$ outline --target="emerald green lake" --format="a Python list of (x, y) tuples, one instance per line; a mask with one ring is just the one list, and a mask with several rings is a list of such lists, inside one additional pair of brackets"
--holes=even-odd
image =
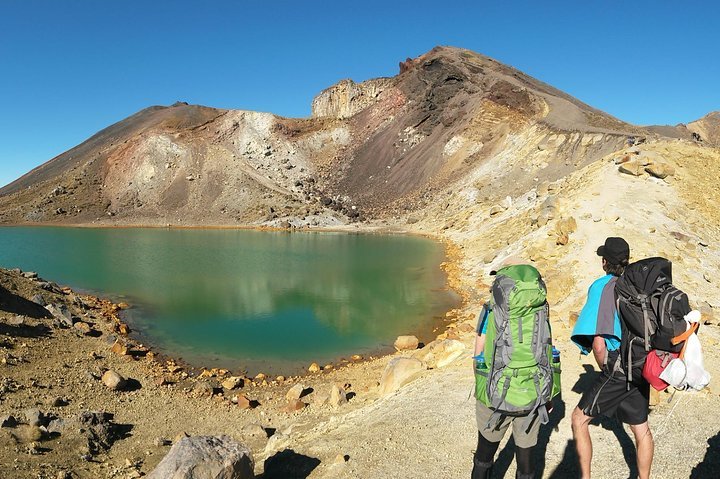
[(117, 300), (127, 301), (132, 307), (124, 313), (135, 337), (156, 350), (198, 366), (271, 373), (299, 371), (315, 360), (321, 365), (356, 353), (364, 355), (388, 351), (399, 334), (416, 334), (427, 339), (438, 318), (460, 301), (446, 285), (446, 275), (439, 269), (445, 253), (441, 244), (419, 237), (299, 232), (294, 233), (239, 230), (156, 229), (148, 228), (104, 229), (36, 227), (1, 227), (0, 232), (0, 266), (38, 272), (44, 279)]

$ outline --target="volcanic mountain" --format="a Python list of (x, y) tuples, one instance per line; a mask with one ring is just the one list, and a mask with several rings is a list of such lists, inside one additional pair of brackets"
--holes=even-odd
[(514, 69), (471, 51), (439, 46), (421, 57), (401, 62), (398, 76), (356, 83), (346, 79), (323, 91), (313, 101), (311, 119), (289, 119), (266, 113), (209, 108), (179, 102), (169, 107), (152, 106), (103, 130), (76, 147), (48, 161), (0, 190), (0, 222), (7, 223), (139, 224), (214, 225), (333, 226), (354, 221), (402, 215), (424, 208), (446, 193), (468, 184), (474, 185), (476, 198), (492, 202), (524, 192), (543, 182), (551, 182), (623, 146), (628, 137), (658, 136), (649, 130), (626, 124)]

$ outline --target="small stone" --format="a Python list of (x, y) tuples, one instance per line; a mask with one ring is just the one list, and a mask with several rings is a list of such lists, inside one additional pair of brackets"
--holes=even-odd
[(7, 320), (7, 324), (14, 326), (21, 326), (23, 325), (25, 321), (25, 317), (21, 315), (15, 315)]
[(234, 401), (240, 409), (249, 409), (252, 407), (251, 402), (244, 394), (240, 394), (236, 396), (236, 401)]
[(282, 409), (282, 411), (290, 413), (295, 412), (299, 410), (301, 410), (306, 407), (306, 405), (303, 401), (297, 400), (292, 400), (287, 403)]
[(394, 344), (395, 349), (399, 351), (404, 350), (414, 350), (418, 348), (419, 342), (418, 337), (411, 335), (405, 335), (403, 336), (398, 336)]
[(645, 167), (645, 171), (651, 175), (657, 178), (664, 179), (675, 174), (674, 167), (666, 163), (662, 162), (654, 162)]
[(43, 415), (38, 408), (31, 408), (24, 411), (24, 415), (27, 423), (31, 426), (40, 426), (42, 423)]
[(634, 161), (628, 161), (620, 165), (618, 169), (619, 172), (634, 176), (641, 176), (644, 170), (643, 166), (640, 162)]
[(221, 384), (223, 388), (230, 390), (232, 390), (242, 386), (243, 384), (243, 378), (233, 376), (223, 380)]
[(66, 471), (59, 471), (56, 476), (56, 479), (72, 479), (72, 475), (70, 472)]
[(56, 418), (56, 419), (51, 420), (47, 427), (47, 432), (51, 434), (56, 433), (60, 433), (65, 429), (66, 425), (64, 420), (60, 418)]
[(332, 407), (338, 407), (348, 402), (346, 393), (344, 389), (335, 384), (331, 386), (330, 392), (329, 403)]
[(284, 382), (286, 378), (284, 377), (286, 376), (279, 375), (281, 376), (277, 376), (276, 379), (277, 382)]
[(153, 444), (157, 447), (161, 447), (170, 445), (173, 443), (169, 439), (161, 437), (159, 437), (154, 440)]
[(332, 370), (334, 367), (334, 365), (329, 363), (324, 366), (323, 365), (323, 370), (326, 371)]
[(337, 454), (333, 460), (333, 464), (342, 464), (346, 463), (349, 459), (349, 456), (341, 454)]
[(710, 283), (712, 282), (710, 277), (707, 273), (703, 273), (703, 278), (706, 282)]
[(126, 345), (121, 341), (120, 340), (116, 340), (113, 344), (111, 348), (111, 351), (116, 354), (123, 356), (128, 354), (128, 349)]
[(106, 386), (112, 390), (120, 390), (126, 385), (126, 380), (118, 373), (112, 370), (109, 370), (104, 373), (102, 377), (102, 381)]
[(87, 335), (91, 334), (92, 330), (89, 324), (86, 323), (82, 321), (78, 321), (74, 323), (73, 327), (77, 330), (81, 332), (82, 334)]
[(361, 361), (363, 358), (363, 356), (356, 354), (355, 354), (351, 356), (351, 360), (354, 361)]
[(304, 384), (298, 383), (291, 387), (286, 394), (286, 398), (288, 402), (299, 400), (303, 392), (306, 388)]
[(311, 373), (316, 373), (320, 371), (320, 367), (317, 363), (313, 362), (308, 368), (308, 371)]
[(263, 373), (258, 373), (255, 377), (254, 379), (257, 381), (261, 381), (266, 379), (266, 375)]
[(119, 323), (117, 329), (119, 333), (123, 335), (127, 335), (130, 333), (130, 329), (128, 325), (124, 323), (120, 322), (122, 323)]
[(508, 208), (503, 205), (494, 205), (490, 208), (489, 215), (490, 217), (495, 216), (503, 212)]

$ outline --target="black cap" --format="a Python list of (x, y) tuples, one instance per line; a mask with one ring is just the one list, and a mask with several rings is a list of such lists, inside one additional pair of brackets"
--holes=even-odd
[(630, 249), (628, 243), (623, 238), (617, 237), (608, 237), (606, 240), (604, 245), (600, 246), (597, 250), (597, 255), (606, 259), (609, 263), (619, 265), (623, 263), (623, 261), (629, 261)]

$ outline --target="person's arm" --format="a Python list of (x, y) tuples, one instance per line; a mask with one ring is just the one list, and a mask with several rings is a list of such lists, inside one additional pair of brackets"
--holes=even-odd
[(603, 369), (607, 361), (607, 352), (605, 338), (602, 336), (594, 336), (592, 346), (593, 354), (597, 363), (601, 370)]
[(475, 343), (474, 356), (478, 355), (484, 351), (485, 340), (486, 336), (485, 333), (478, 333), (475, 339)]

